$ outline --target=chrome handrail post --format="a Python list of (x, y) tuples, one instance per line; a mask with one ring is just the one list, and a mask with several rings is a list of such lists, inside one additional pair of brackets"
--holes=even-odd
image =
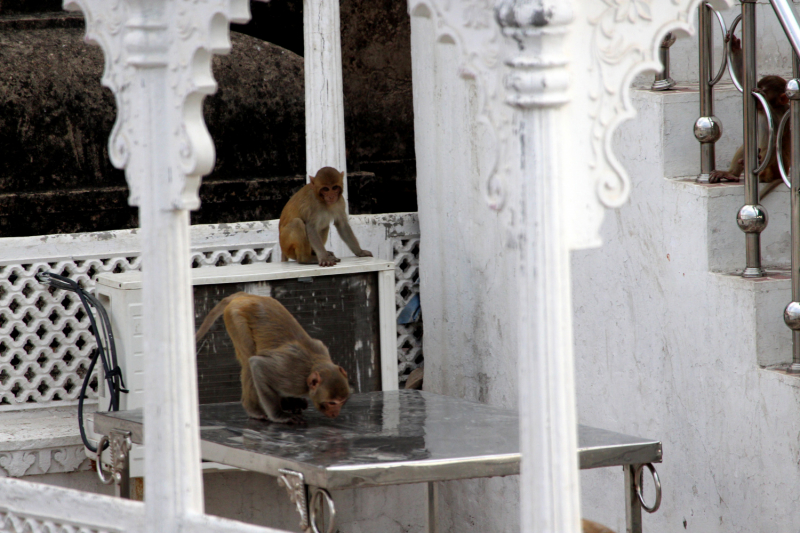
[(749, 278), (763, 277), (764, 273), (761, 264), (760, 233), (766, 228), (768, 221), (767, 211), (758, 203), (758, 176), (755, 171), (758, 166), (758, 152), (756, 100), (753, 95), (756, 85), (756, 0), (741, 0), (742, 10), (743, 86), (743, 135), (744, 157), (744, 196), (745, 204), (737, 214), (737, 224), (745, 232), (746, 242), (746, 267), (742, 275)]
[(696, 182), (708, 183), (710, 174), (715, 168), (715, 142), (721, 137), (721, 129), (719, 121), (713, 114), (713, 86), (711, 82), (711, 67), (713, 60), (713, 24), (712, 14), (705, 1), (698, 6), (699, 36), (699, 86), (700, 116), (694, 126), (694, 135), (701, 144), (701, 170)]
[(671, 31), (662, 40), (659, 50), (659, 59), (663, 67), (661, 71), (655, 75), (654, 81), (651, 87), (652, 91), (663, 91), (668, 90), (675, 86), (676, 82), (670, 77), (670, 55), (669, 48), (675, 43), (676, 38)]
[[(792, 160), (789, 173), (791, 184), (791, 237), (792, 241), (791, 256), (792, 299), (784, 311), (784, 322), (792, 329), (793, 349), (793, 357), (790, 371), (794, 373), (800, 373), (800, 164), (796, 163), (800, 160), (800, 66), (797, 54), (793, 52), (793, 78), (787, 84), (787, 95), (790, 101), (791, 154)], [(781, 148), (779, 143), (777, 150)]]

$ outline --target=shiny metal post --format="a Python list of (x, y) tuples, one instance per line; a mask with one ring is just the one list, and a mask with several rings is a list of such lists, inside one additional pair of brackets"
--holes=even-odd
[(655, 75), (654, 81), (651, 87), (652, 91), (661, 91), (668, 90), (675, 86), (675, 82), (670, 76), (670, 55), (669, 48), (675, 43), (676, 38), (672, 32), (668, 32), (662, 41), (659, 50), (659, 58), (663, 66), (661, 71)]
[(708, 183), (710, 174), (715, 168), (715, 142), (721, 137), (721, 128), (720, 121), (714, 116), (713, 103), (713, 88), (711, 71), (713, 59), (713, 15), (710, 8), (704, 1), (698, 7), (699, 33), (699, 86), (700, 116), (694, 126), (694, 135), (701, 144), (701, 170), (696, 182), (703, 183)]
[(791, 233), (792, 241), (791, 258), (792, 300), (787, 306), (784, 312), (784, 320), (788, 327), (792, 329), (793, 347), (793, 356), (790, 371), (794, 373), (800, 373), (800, 164), (795, 163), (800, 160), (800, 66), (797, 54), (793, 52), (793, 78), (787, 84), (787, 95), (790, 101), (791, 152), (792, 162), (789, 173), (791, 184)]
[(756, 0), (742, 0), (742, 38), (743, 60), (743, 119), (744, 173), (744, 205), (737, 214), (737, 224), (745, 232), (746, 242), (746, 266), (742, 275), (748, 278), (762, 277), (764, 272), (761, 266), (760, 233), (766, 228), (768, 221), (767, 211), (758, 203), (758, 176), (755, 171), (758, 166), (758, 152), (756, 100), (752, 93), (756, 88)]
[(439, 518), (438, 499), (439, 491), (438, 481), (428, 481), (426, 489), (426, 524), (425, 533), (439, 533), (439, 528), (438, 526)]
[(642, 533), (642, 508), (636, 487), (636, 476), (637, 470), (640, 465), (632, 464), (623, 465), (624, 475), (626, 515), (626, 533)]

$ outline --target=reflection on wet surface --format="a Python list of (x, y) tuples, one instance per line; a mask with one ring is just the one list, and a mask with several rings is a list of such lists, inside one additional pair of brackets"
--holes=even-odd
[(517, 453), (517, 413), (418, 391), (379, 392), (353, 395), (336, 419), (328, 419), (312, 408), (305, 411), (306, 426), (292, 426), (250, 419), (238, 403), (207, 405), (201, 406), (201, 439), (234, 448), (322, 467), (414, 461), (430, 459), (455, 459), (490, 454)]

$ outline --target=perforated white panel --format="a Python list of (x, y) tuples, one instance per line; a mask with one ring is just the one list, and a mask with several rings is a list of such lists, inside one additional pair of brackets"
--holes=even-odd
[[(396, 306), (398, 315), (413, 296), (419, 293), (419, 236), (393, 239), (394, 260), (396, 265), (395, 273), (396, 279)], [(423, 363), (422, 339), (423, 331), (422, 317), (415, 322), (408, 324), (397, 324), (398, 365), (399, 381), (402, 389), (409, 373)]]
[[(34, 278), (37, 273), (48, 271), (63, 275), (76, 281), (85, 289), (92, 290), (98, 273), (120, 272), (141, 268), (138, 253), (120, 256), (111, 254), (106, 257), (73, 258), (52, 262), (8, 263), (0, 265), (0, 405), (15, 406), (26, 403), (39, 404), (77, 400), (83, 378), (88, 370), (89, 358), (95, 346), (89, 320), (76, 294), (43, 286)], [(260, 247), (226, 247), (216, 246), (194, 249), (192, 255), (192, 268), (201, 268), (266, 261), (271, 257), (273, 242)], [(97, 382), (95, 378), (88, 393), (88, 398), (96, 398)]]

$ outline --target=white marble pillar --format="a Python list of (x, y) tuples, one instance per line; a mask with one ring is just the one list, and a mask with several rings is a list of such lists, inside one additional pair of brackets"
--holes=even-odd
[[(303, 9), (304, 19), (305, 108), (306, 130), (306, 174), (313, 176), (321, 167), (330, 166), (346, 173), (346, 158), (341, 50), (340, 15), (338, 0), (304, 0)], [(347, 199), (347, 184), (345, 175), (345, 196)]]

